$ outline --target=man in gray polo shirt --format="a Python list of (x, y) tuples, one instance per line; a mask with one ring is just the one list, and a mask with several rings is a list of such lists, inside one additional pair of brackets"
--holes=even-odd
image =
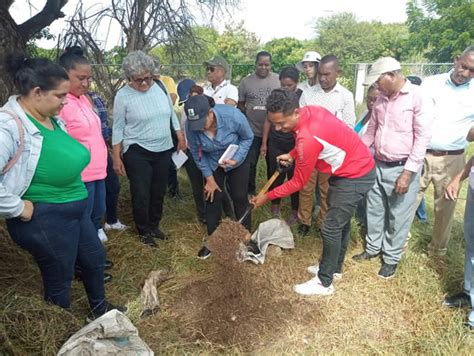
[(248, 195), (256, 195), (256, 168), (260, 153), (260, 149), (262, 144), (263, 126), (267, 115), (266, 106), (266, 99), (274, 89), (280, 88), (280, 83), (278, 74), (271, 72), (272, 60), (271, 54), (262, 50), (256, 57), (256, 68), (254, 73), (244, 78), (240, 83), (238, 90), (238, 107), (246, 116), (254, 135), (253, 143), (248, 153), (250, 164), (250, 171)]

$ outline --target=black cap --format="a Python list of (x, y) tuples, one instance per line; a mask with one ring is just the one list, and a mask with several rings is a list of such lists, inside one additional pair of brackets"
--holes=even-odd
[(201, 131), (204, 127), (208, 113), (211, 107), (208, 100), (206, 96), (198, 95), (189, 97), (185, 104), (184, 108), (187, 118), (190, 131)]

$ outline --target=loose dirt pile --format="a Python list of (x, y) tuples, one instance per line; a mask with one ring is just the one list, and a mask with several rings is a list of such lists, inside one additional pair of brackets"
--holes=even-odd
[(202, 340), (225, 346), (235, 346), (247, 350), (251, 350), (262, 336), (273, 333), (283, 325), (283, 319), (292, 314), (292, 307), (288, 300), (277, 300), (278, 295), (270, 283), (258, 272), (258, 267), (247, 263), (238, 263), (236, 253), (239, 245), (249, 233), (241, 224), (226, 219), (216, 230), (209, 240), (209, 247), (212, 252), (211, 261), (213, 265), (210, 279), (191, 282), (183, 288), (174, 309), (178, 319), (182, 336), (193, 341)]

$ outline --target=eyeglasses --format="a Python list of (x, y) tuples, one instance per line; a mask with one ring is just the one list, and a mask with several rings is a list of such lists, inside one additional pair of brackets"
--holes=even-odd
[(139, 78), (131, 78), (133, 82), (134, 82), (139, 85), (141, 85), (144, 81), (147, 85), (148, 84), (153, 80), (153, 77), (151, 76), (145, 76), (147, 77)]
[(207, 68), (206, 66), (206, 71), (214, 72), (216, 68), (214, 67), (208, 66)]

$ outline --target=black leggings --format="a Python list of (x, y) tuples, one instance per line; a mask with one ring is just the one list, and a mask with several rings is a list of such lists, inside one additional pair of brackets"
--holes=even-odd
[[(283, 154), (289, 153), (294, 147), (294, 142), (281, 141), (274, 139), (270, 136), (268, 144), (267, 157), (267, 177), (269, 180), (277, 168), (277, 162), (276, 157)], [(292, 168), (283, 174), (280, 174), (270, 188), (270, 190), (275, 188), (283, 184), (286, 177), (289, 181), (293, 176), (294, 168)], [(299, 192), (296, 192), (291, 195), (291, 206), (292, 210), (298, 210), (299, 200)], [(272, 204), (279, 205), (281, 200), (280, 197), (276, 199), (272, 200)]]

